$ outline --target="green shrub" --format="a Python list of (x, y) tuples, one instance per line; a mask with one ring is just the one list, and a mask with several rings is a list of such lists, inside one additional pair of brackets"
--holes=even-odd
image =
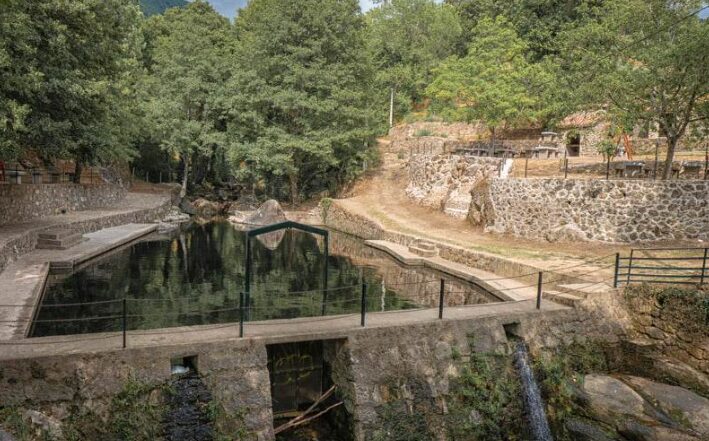
[(427, 129), (419, 129), (414, 133), (414, 137), (422, 137), (433, 136), (433, 132)]
[(472, 353), (469, 363), (463, 367), (462, 376), (452, 381), (447, 426), (450, 439), (455, 441), (492, 440), (517, 440), (524, 439), (524, 420), (519, 379), (515, 370), (512, 357), (493, 354)]

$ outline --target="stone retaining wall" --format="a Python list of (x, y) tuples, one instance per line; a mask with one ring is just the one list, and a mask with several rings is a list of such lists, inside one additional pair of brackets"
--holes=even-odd
[(231, 339), (213, 343), (188, 344), (77, 354), (0, 361), (0, 406), (18, 406), (39, 411), (57, 421), (69, 418), (77, 408), (92, 410), (98, 415), (105, 411), (107, 403), (124, 388), (129, 379), (145, 385), (156, 387), (170, 380), (170, 359), (196, 356), (197, 368), (215, 401), (224, 411), (220, 422), (236, 432), (243, 430), (249, 433), (245, 440), (273, 441), (272, 408), (266, 344), (292, 341), (322, 340), (333, 343), (326, 345), (326, 357), (333, 369), (332, 378), (338, 386), (338, 392), (353, 420), (355, 437), (359, 441), (371, 440), (372, 429), (377, 428), (383, 405), (394, 399), (394, 387), (404, 391), (416, 384), (423, 399), (435, 401), (443, 412), (450, 381), (461, 374), (461, 361), (472, 352), (505, 352), (506, 338), (503, 325), (516, 323), (520, 334), (537, 348), (554, 346), (585, 338), (597, 338), (614, 343), (624, 334), (622, 328), (612, 328), (612, 332), (572, 310), (541, 313), (530, 312), (464, 320), (449, 320), (386, 328), (358, 328), (345, 333), (303, 335), (290, 340), (284, 337), (272, 339)]
[[(465, 248), (440, 242), (427, 238), (426, 240), (434, 243), (438, 249), (440, 257), (447, 260), (507, 277), (515, 277), (521, 282), (532, 284), (536, 283), (536, 274), (532, 274), (542, 269), (527, 264), (504, 258), (488, 253), (470, 250)], [(386, 229), (376, 221), (348, 210), (338, 200), (332, 200), (323, 219), (324, 226), (367, 240), (384, 240), (406, 246), (410, 245), (417, 237)], [(550, 289), (558, 284), (571, 283), (579, 283), (584, 281), (569, 275), (561, 275), (546, 286)], [(522, 274), (531, 274), (524, 277), (518, 277)]]
[(442, 211), (446, 214), (458, 218), (467, 218), (472, 198), (470, 191), (481, 182), (497, 175), (504, 160), (496, 158), (485, 158), (445, 154), (421, 154), (411, 156), (409, 163), (409, 184), (406, 190), (407, 195), (417, 204)]
[(0, 185), (0, 225), (26, 222), (36, 218), (60, 214), (64, 212), (68, 212), (110, 207), (124, 199), (127, 193), (127, 189), (117, 185), (102, 184), (98, 185), (64, 184), (29, 184), (25, 185)]
[(591, 240), (615, 242), (629, 242), (680, 239), (709, 239), (709, 181), (572, 180), (548, 179), (493, 179), (489, 188), (489, 194), (494, 214), (488, 221), (488, 231), (511, 234), (531, 239), (564, 240)]
[(625, 297), (628, 309), (633, 311), (632, 322), (636, 331), (644, 338), (656, 345), (658, 349), (666, 355), (679, 360), (709, 376), (709, 327), (702, 328), (701, 318), (697, 321), (692, 318), (690, 323), (686, 323), (689, 318), (686, 312), (682, 307), (683, 300), (678, 296), (673, 298), (669, 296), (664, 302), (660, 302), (656, 296), (650, 295), (649, 291), (662, 288), (640, 287), (631, 286), (625, 289)]
[[(138, 208), (117, 213), (94, 217), (89, 219), (64, 223), (62, 227), (85, 234), (99, 230), (129, 223), (149, 223), (162, 218), (169, 212), (172, 205), (172, 201), (170, 195), (166, 195), (152, 208)], [(0, 273), (4, 270), (8, 263), (16, 259), (20, 256), (35, 249), (38, 236), (46, 227), (39, 227), (23, 232), (0, 246)], [(49, 225), (54, 228), (59, 225)]]

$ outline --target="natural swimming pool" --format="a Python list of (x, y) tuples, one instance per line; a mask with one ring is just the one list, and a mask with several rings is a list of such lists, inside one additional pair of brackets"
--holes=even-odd
[[(153, 234), (89, 263), (70, 274), (51, 275), (30, 331), (32, 337), (117, 331), (122, 330), (124, 306), (126, 311), (126, 328), (130, 330), (238, 322), (240, 294), (244, 286), (245, 233), (224, 220), (203, 224), (193, 224), (170, 234)], [(433, 306), (437, 303), (440, 275), (428, 270), (403, 267), (382, 252), (367, 247), (362, 241), (343, 234), (331, 233), (328, 265), (328, 290), (324, 309), (327, 315), (358, 313), (360, 309), (362, 284), (367, 286), (367, 312), (398, 310)], [(324, 260), (322, 240), (308, 233), (288, 230), (270, 240), (252, 240), (253, 271), (247, 321), (323, 316), (323, 276)], [(486, 303), (497, 299), (462, 281), (451, 279), (446, 285), (451, 294), (449, 304)]]

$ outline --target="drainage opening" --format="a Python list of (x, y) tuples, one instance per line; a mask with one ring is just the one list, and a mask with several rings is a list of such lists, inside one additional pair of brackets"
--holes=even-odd
[(354, 386), (346, 379), (353, 378), (349, 374), (349, 359), (345, 340), (327, 340), (267, 345), (268, 367), (271, 385), (272, 405), (274, 419), (273, 423), (277, 441), (311, 441), (329, 439), (341, 441), (353, 440), (352, 420), (346, 409), (344, 397), (354, 397)]
[(503, 324), (505, 335), (508, 340), (519, 340), (522, 338), (520, 326), (520, 322), (512, 322), (514, 323)]
[(190, 373), (196, 374), (198, 372), (197, 367), (197, 358), (196, 354), (191, 356), (172, 358), (171, 361), (171, 371), (172, 375), (180, 375)]

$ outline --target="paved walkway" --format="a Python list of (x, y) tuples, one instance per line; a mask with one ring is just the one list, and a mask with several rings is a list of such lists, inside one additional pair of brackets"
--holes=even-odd
[(0, 275), (0, 341), (21, 338), (25, 336), (38, 301), (41, 296), (50, 267), (58, 267), (69, 269), (80, 263), (93, 258), (156, 230), (157, 224), (128, 224), (91, 233), (84, 235), (87, 240), (67, 250), (36, 250), (24, 255), (9, 265)]
[[(248, 339), (264, 339), (269, 342), (296, 341), (342, 338), (361, 329), (359, 314), (245, 323), (244, 337)], [(122, 349), (123, 333), (108, 333), (44, 337), (11, 342), (0, 342), (0, 360), (71, 354), (104, 352)], [(184, 327), (139, 331), (129, 331), (126, 336), (128, 348), (140, 348), (170, 345), (183, 345), (233, 340), (239, 339), (239, 323)], [(541, 310), (536, 310), (534, 301), (522, 301), (451, 307), (444, 309), (444, 320), (475, 320), (493, 317), (510, 322), (520, 321), (530, 315), (568, 311), (569, 308), (550, 302), (543, 302)], [(366, 328), (383, 328), (434, 322), (438, 321), (438, 308), (369, 313), (366, 318)]]

